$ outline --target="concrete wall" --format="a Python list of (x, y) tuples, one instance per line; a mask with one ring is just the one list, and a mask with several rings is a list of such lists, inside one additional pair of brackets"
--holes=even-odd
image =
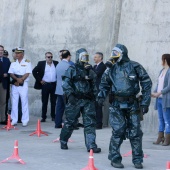
[[(92, 63), (92, 55), (97, 51), (102, 51), (105, 56), (104, 61), (108, 57), (113, 46), (118, 42), (125, 44), (129, 50), (129, 57), (134, 60), (139, 61), (146, 69), (149, 73), (155, 86), (156, 79), (161, 66), (160, 61), (162, 53), (169, 52), (169, 41), (170, 33), (169, 29), (170, 20), (169, 16), (170, 8), (169, 10), (170, 0), (86, 0), (55, 0), (0, 0), (0, 29), (0, 44), (3, 44), (9, 52), (13, 47), (22, 46), (26, 49), (26, 58), (31, 60), (33, 67), (37, 64), (38, 61), (44, 59), (44, 53), (47, 51), (52, 51), (55, 59), (59, 60), (58, 55), (58, 50), (65, 48), (70, 50), (72, 54), (72, 60), (74, 60), (75, 51), (81, 47), (85, 47), (90, 53)], [(34, 79), (31, 77), (29, 94), (30, 114), (41, 115), (41, 110), (40, 91), (36, 91), (33, 89)], [(143, 125), (146, 131), (155, 130), (157, 126), (157, 118), (156, 113), (153, 109), (153, 101), (149, 113), (145, 118)]]

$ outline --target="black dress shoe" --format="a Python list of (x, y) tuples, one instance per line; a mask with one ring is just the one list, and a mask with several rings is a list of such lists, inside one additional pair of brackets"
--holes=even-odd
[(45, 119), (41, 119), (41, 122), (46, 122), (46, 120)]
[[(100, 153), (101, 152), (101, 148), (91, 148), (93, 151), (93, 153)], [(90, 152), (90, 150), (87, 151)]]
[(135, 168), (138, 169), (143, 169), (143, 165), (140, 163), (136, 164), (134, 164)]
[(58, 125), (60, 126), (55, 126), (55, 128), (62, 128), (62, 125)]
[(7, 121), (4, 121), (0, 122), (0, 124), (5, 125), (7, 125)]
[(18, 120), (17, 123), (22, 123), (21, 120)]
[(124, 165), (121, 163), (120, 163), (116, 162), (118, 163), (112, 162), (111, 161), (111, 165), (115, 168), (124, 168)]
[(67, 144), (65, 144), (61, 143), (61, 149), (65, 150), (69, 149), (68, 148)]
[(53, 121), (55, 121), (55, 118), (50, 119)]

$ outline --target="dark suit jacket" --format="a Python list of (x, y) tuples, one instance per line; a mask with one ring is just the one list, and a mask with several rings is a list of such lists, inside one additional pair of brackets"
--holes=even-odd
[(3, 77), (2, 80), (2, 84), (4, 89), (7, 89), (9, 85), (10, 81), (10, 77), (8, 73), (8, 72), (10, 65), (10, 60), (8, 58), (4, 57), (3, 57), (2, 61), (3, 59), (3, 67), (2, 65), (3, 69), (3, 75), (4, 73), (8, 74), (8, 77)]
[[(34, 77), (36, 80), (34, 87), (36, 89), (42, 89), (42, 84), (39, 82), (41, 82), (44, 75), (46, 63), (46, 61), (39, 61), (37, 65), (33, 70), (32, 72)], [(53, 64), (55, 65), (55, 68), (58, 63), (58, 61), (53, 60)]]
[[(98, 91), (99, 89), (99, 87), (101, 80), (103, 74), (106, 69), (106, 67), (104, 63), (102, 62), (97, 66), (96, 64), (93, 68), (94, 71), (97, 75), (96, 84)], [(96, 69), (96, 67), (97, 67), (97, 68)]]

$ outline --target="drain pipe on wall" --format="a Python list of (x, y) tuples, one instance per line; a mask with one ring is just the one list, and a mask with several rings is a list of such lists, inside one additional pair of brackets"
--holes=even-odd
[(114, 9), (115, 15), (114, 14), (115, 19), (114, 17), (113, 30), (112, 34), (111, 38), (112, 36), (111, 43), (112, 44), (111, 47), (112, 47), (118, 42), (119, 36), (119, 32), (120, 26), (121, 16), (122, 8), (123, 0), (116, 0), (115, 3)]
[(26, 20), (27, 12), (27, 0), (22, 0), (21, 3), (22, 7), (21, 8), (21, 12), (22, 18), (21, 16), (21, 21), (19, 29), (18, 45), (20, 47), (24, 47), (24, 32)]

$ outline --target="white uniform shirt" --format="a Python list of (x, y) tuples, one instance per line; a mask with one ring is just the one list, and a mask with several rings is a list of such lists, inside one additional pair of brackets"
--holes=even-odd
[(43, 81), (48, 82), (56, 82), (56, 74), (55, 67), (53, 63), (50, 65), (49, 65), (46, 63), (44, 75), (42, 79)]
[[(24, 58), (23, 58), (19, 64), (18, 60), (15, 61), (11, 63), (8, 73), (16, 74), (19, 75), (23, 75), (27, 73), (32, 73), (32, 71), (31, 62), (28, 60)], [(26, 83), (29, 79), (29, 78), (28, 76), (27, 79), (25, 81)]]

